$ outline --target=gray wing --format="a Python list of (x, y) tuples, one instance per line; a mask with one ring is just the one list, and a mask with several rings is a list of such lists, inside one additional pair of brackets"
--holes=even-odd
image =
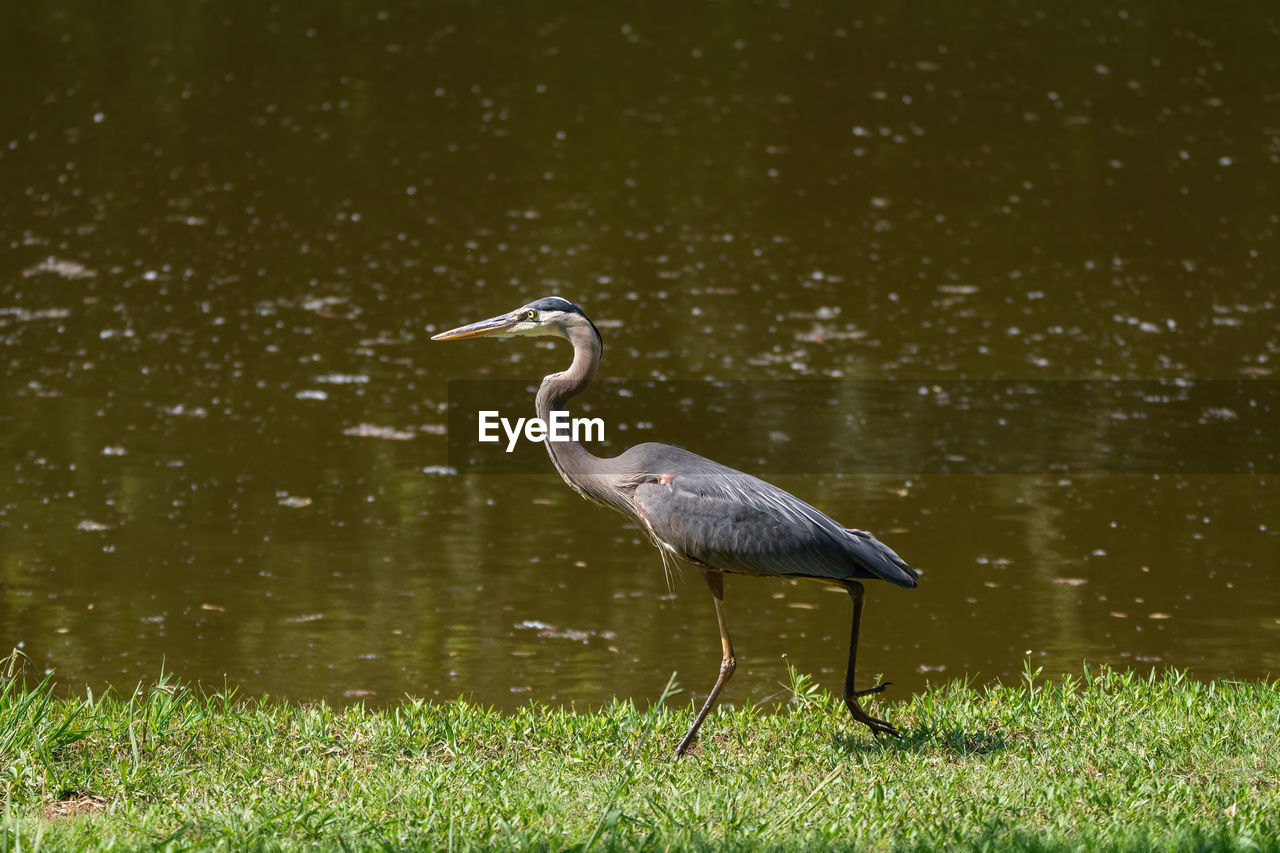
[(893, 551), (866, 531), (847, 529), (813, 507), (781, 489), (755, 477), (721, 466), (720, 470), (655, 477), (638, 485), (632, 498), (641, 521), (655, 538), (683, 557), (724, 571), (752, 574), (842, 579), (849, 578), (880, 578), (904, 587), (916, 587), (918, 574)]

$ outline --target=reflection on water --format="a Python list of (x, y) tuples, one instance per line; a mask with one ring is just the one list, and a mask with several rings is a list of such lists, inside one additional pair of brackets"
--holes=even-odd
[[(23, 10), (0, 34), (0, 217), (7, 246), (0, 271), (0, 648), (18, 644), (69, 683), (130, 683), (161, 671), (273, 695), (390, 701), (405, 693), (513, 704), (657, 695), (671, 670), (702, 691), (719, 661), (709, 598), (688, 570), (669, 590), (653, 550), (616, 516), (587, 507), (552, 474), (451, 475), (446, 380), (536, 379), (565, 365), (565, 349), (522, 342), (430, 346), (428, 334), (556, 292), (583, 303), (607, 341), (601, 378), (730, 381), (761, 389), (741, 426), (698, 381), (634, 414), (601, 386), (581, 402), (620, 415), (616, 444), (662, 439), (763, 472), (847, 524), (870, 528), (926, 573), (917, 591), (871, 586), (860, 666), (910, 691), (932, 678), (1010, 676), (1028, 655), (1052, 672), (1090, 660), (1191, 667), (1197, 676), (1275, 674), (1280, 627), (1274, 485), (1224, 461), (1260, 458), (1270, 472), (1266, 419), (1237, 405), (1197, 407), (1242, 441), (1197, 447), (1198, 476), (1108, 466), (1106, 435), (1141, 441), (1151, 406), (1076, 411), (1045, 428), (1099, 468), (949, 476), (928, 464), (937, 442), (913, 442), (847, 380), (911, 379), (931, 388), (960, 380), (1226, 380), (1271, 384), (1276, 356), (1278, 181), (1276, 15), (1245, 7), (1206, 14), (1161, 4), (1044, 13), (1020, 4), (980, 3), (922, 13), (901, 6), (656, 4), (626, 15), (604, 4), (569, 10), (392, 4), (158, 6), (60, 1)], [(741, 665), (728, 699), (766, 698), (784, 678), (783, 654), (835, 688), (844, 659), (849, 602), (813, 584), (729, 578), (727, 599)], [(778, 458), (893, 461), (871, 468), (773, 467)], [(961, 406), (932, 422), (940, 437), (973, 433)], [(776, 395), (801, 378), (846, 392)]]

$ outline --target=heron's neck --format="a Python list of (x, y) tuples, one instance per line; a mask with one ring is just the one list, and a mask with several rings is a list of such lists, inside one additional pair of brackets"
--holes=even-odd
[[(552, 411), (562, 410), (569, 400), (581, 393), (594, 378), (600, 359), (602, 344), (595, 330), (588, 324), (566, 328), (566, 336), (574, 348), (573, 362), (567, 370), (544, 378), (536, 396), (537, 416), (549, 425)], [(601, 502), (599, 497), (593, 494), (591, 473), (597, 470), (601, 461), (577, 441), (553, 442), (548, 438), (544, 443), (555, 467), (565, 481), (580, 494), (590, 500)]]

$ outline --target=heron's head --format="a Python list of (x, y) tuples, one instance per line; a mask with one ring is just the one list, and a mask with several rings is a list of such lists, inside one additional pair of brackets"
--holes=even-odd
[(527, 304), (513, 311), (434, 335), (431, 340), (444, 341), (480, 337), (553, 336), (573, 340), (570, 336), (573, 331), (589, 329), (596, 339), (600, 339), (599, 333), (594, 324), (578, 306), (560, 297), (546, 297)]

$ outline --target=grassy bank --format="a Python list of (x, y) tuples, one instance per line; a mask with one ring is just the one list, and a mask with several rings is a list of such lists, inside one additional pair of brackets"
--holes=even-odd
[(622, 702), (582, 715), (537, 707), (506, 715), (468, 704), (411, 702), (383, 711), (240, 701), (224, 694), (199, 696), (168, 680), (130, 695), (58, 699), (47, 681), (35, 687), (8, 680), (0, 697), (0, 850), (67, 849), (113, 844), (119, 848), (584, 848), (761, 849), (795, 848), (1098, 849), (1280, 849), (1280, 684), (1198, 683), (1172, 673), (1149, 678), (1105, 669), (1047, 684), (1036, 681), (979, 691), (954, 683), (880, 709), (905, 732), (902, 740), (871, 739), (832, 698), (798, 678), (791, 706), (770, 714), (750, 707), (722, 711), (707, 720), (700, 749), (689, 760), (674, 762), (669, 754), (692, 716), (685, 697), (645, 711)]

